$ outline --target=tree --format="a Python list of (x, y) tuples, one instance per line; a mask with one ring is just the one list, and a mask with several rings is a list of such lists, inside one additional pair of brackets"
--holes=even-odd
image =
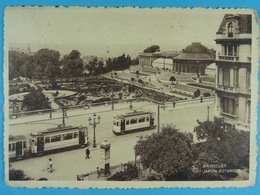
[(61, 71), (63, 76), (63, 77), (67, 78), (71, 78), (78, 77), (82, 76), (84, 68), (83, 61), (80, 57), (80, 52), (76, 50), (72, 50), (70, 54), (65, 56), (64, 57), (62, 61), (63, 67)]
[(23, 106), (26, 106), (28, 111), (38, 110), (45, 109), (50, 109), (50, 103), (48, 97), (47, 97), (43, 94), (41, 89), (36, 89), (31, 88), (31, 92), (28, 94), (24, 96), (23, 102)]
[(160, 51), (160, 46), (156, 45), (153, 45), (149, 47), (143, 50), (145, 51), (142, 52), (147, 53), (153, 53), (159, 51)]
[(191, 167), (192, 163), (192, 151), (191, 153), (192, 134), (182, 133), (178, 131), (175, 127), (168, 125), (163, 128), (161, 132), (153, 134), (145, 139), (139, 140), (135, 147), (135, 151), (137, 155), (140, 155), (140, 159), (143, 167), (151, 169), (159, 174), (163, 175), (165, 180), (188, 180)]
[(15, 51), (9, 51), (9, 56), (8, 54), (9, 62), (9, 80), (11, 80), (20, 76), (24, 76), (22, 72), (22, 68), (26, 62), (31, 61), (31, 57), (24, 53), (20, 53)]
[(139, 57), (137, 57), (131, 60), (131, 65), (138, 65), (139, 63)]
[(115, 174), (111, 176), (106, 180), (111, 181), (130, 181), (134, 179), (137, 179), (138, 177), (138, 168), (134, 165), (130, 163), (127, 163), (125, 166), (125, 167), (124, 171), (120, 171), (115, 173)]
[(31, 180), (31, 178), (27, 177), (24, 173), (24, 171), (20, 170), (16, 170), (12, 169), (10, 170), (9, 171), (9, 180), (14, 180), (18, 181), (25, 180)]
[(205, 140), (209, 141), (214, 140), (218, 140), (225, 139), (225, 137), (224, 135), (227, 130), (226, 128), (225, 130), (224, 118), (220, 118), (214, 117), (214, 120), (212, 121), (207, 121), (201, 122), (198, 120), (197, 119), (198, 125), (199, 126), (195, 126), (194, 131), (196, 134), (198, 140)]
[[(41, 78), (45, 75), (48, 79), (53, 78), (59, 77), (60, 75), (60, 67), (59, 69), (60, 63), (60, 55), (59, 51), (52, 50), (45, 48), (43, 49), (41, 49), (35, 53), (34, 58), (34, 63), (36, 67), (35, 69), (34, 76), (39, 79), (43, 79)], [(51, 68), (46, 66), (52, 66), (52, 68), (50, 69)], [(50, 73), (49, 71), (53, 71), (53, 73)], [(48, 72), (44, 72), (47, 71), (48, 71)]]
[(223, 118), (216, 118), (212, 121), (197, 122), (200, 124), (193, 129), (197, 136), (198, 140), (206, 140), (203, 142), (197, 143), (193, 145), (192, 149), (194, 165), (201, 171), (198, 173), (193, 175), (192, 178), (196, 180), (209, 180), (209, 178), (214, 179), (232, 178), (237, 176), (237, 172), (231, 173), (226, 173), (224, 172), (216, 175), (212, 174), (202, 174), (203, 170), (203, 166), (207, 165), (218, 164), (218, 165), (223, 164), (225, 169), (249, 168), (249, 152), (250, 136), (249, 132), (239, 131), (232, 127), (225, 126)]
[(34, 75), (35, 67), (34, 63), (32, 62), (34, 61), (27, 61), (22, 65), (21, 72), (22, 76), (32, 79)]

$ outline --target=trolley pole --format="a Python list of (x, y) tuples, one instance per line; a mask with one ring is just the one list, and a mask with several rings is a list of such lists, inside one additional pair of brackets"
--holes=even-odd
[(160, 103), (158, 106), (158, 134), (160, 131)]

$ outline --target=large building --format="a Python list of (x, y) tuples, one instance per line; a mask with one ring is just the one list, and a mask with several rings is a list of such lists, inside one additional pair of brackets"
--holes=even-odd
[(173, 59), (173, 71), (175, 72), (190, 73), (194, 73), (202, 75), (204, 75), (206, 67), (213, 62), (214, 62), (214, 50), (210, 49), (209, 49), (203, 45), (199, 42), (193, 42), (192, 44), (188, 46), (184, 49), (183, 50), (182, 54), (178, 55), (177, 57)]
[(158, 52), (150, 53), (140, 53), (138, 57), (139, 57), (139, 65), (141, 65), (142, 69), (142, 71), (147, 72), (153, 73), (157, 73), (158, 69), (172, 70), (172, 59), (178, 55), (180, 53), (176, 51), (163, 52), (157, 51)]
[(251, 94), (251, 59), (252, 37), (252, 21), (251, 15), (234, 15), (227, 14), (224, 17), (217, 33), (216, 32), (217, 55), (216, 65), (217, 69), (216, 84), (216, 114), (220, 117), (224, 117), (225, 123), (240, 130), (249, 130), (250, 120)]

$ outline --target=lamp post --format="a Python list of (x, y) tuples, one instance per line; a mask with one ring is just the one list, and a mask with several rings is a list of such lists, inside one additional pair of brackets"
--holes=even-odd
[(62, 125), (65, 126), (65, 117), (67, 117), (67, 108), (64, 106), (62, 106), (62, 114), (63, 112), (62, 121)]
[[(96, 115), (94, 112), (92, 120), (90, 116), (88, 120), (89, 121), (89, 125), (92, 125), (94, 130), (93, 144), (93, 148), (96, 148), (96, 138), (95, 133), (96, 125), (99, 124), (100, 124), (101, 119), (99, 115), (96, 119)], [(96, 120), (97, 118), (97, 122)]]
[(50, 102), (50, 118), (52, 118), (52, 102)]
[(132, 100), (130, 100), (130, 104), (129, 107), (131, 111), (133, 107), (132, 103)]
[(112, 110), (114, 110), (114, 95), (115, 97), (114, 92), (112, 89), (112, 96), (111, 94), (112, 102)]
[(210, 108), (211, 107), (207, 106), (207, 113), (208, 111), (207, 117), (208, 122), (209, 120), (209, 112)]

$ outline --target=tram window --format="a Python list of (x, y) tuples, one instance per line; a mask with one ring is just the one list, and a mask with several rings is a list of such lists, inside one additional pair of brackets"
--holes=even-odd
[(73, 139), (73, 134), (71, 133), (67, 133), (69, 134), (64, 134), (63, 136), (63, 140), (66, 140)]
[(78, 132), (75, 132), (74, 135), (74, 139), (77, 138), (78, 138)]
[(126, 120), (126, 125), (129, 125), (129, 120)]
[(50, 137), (45, 137), (45, 143), (50, 143)]
[(13, 143), (12, 146), (12, 151), (15, 151), (16, 147), (16, 143)]
[(55, 136), (52, 136), (51, 138), (51, 142), (56, 142), (61, 141), (61, 136), (59, 135)]
[(141, 122), (145, 122), (145, 117), (139, 118), (139, 122), (138, 120), (139, 124)]
[(133, 124), (137, 123), (137, 120), (138, 119), (134, 118), (130, 120), (130, 124)]
[(26, 141), (23, 141), (23, 148), (26, 148)]
[(149, 117), (146, 117), (146, 121), (149, 121)]
[(13, 144), (9, 144), (9, 151), (15, 151), (15, 143), (11, 143)]

